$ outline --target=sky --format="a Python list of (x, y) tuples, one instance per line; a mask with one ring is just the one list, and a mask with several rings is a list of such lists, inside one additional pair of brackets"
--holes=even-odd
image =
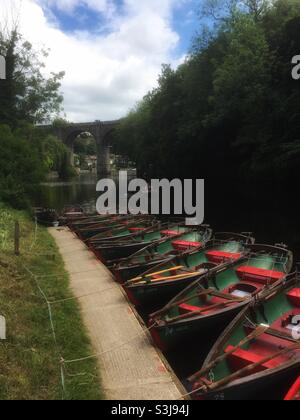
[(162, 63), (169, 63), (175, 68), (184, 61), (188, 53), (192, 38), (199, 25), (197, 14), (197, 8), (201, 0), (1, 0), (0, 21), (18, 17), (20, 30), (25, 38), (37, 48), (45, 47), (50, 49), (50, 54), (46, 61), (45, 73), (62, 71), (66, 73), (61, 89), (64, 96), (64, 115), (69, 121), (78, 122), (100, 120), (104, 121), (113, 120), (123, 117), (148, 91), (156, 86)]

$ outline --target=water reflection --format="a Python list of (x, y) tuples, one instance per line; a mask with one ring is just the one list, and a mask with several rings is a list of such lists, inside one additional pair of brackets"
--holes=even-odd
[[(300, 238), (299, 233), (300, 227), (299, 218), (299, 214), (297, 206), (287, 206), (277, 208), (266, 206), (257, 207), (251, 206), (251, 202), (245, 206), (242, 203), (235, 207), (230, 201), (224, 201), (221, 206), (214, 201), (206, 199), (205, 204), (206, 223), (208, 223), (217, 231), (253, 232), (258, 242), (271, 244), (285, 242), (294, 252), (295, 262), (300, 262)], [(49, 182), (41, 185), (39, 191), (36, 195), (34, 201), (35, 206), (54, 208), (60, 211), (65, 205), (79, 204), (89, 211), (95, 211), (96, 207), (96, 203), (99, 193), (96, 193), (97, 175), (89, 173), (83, 173), (77, 178), (70, 182)], [(117, 175), (113, 178), (117, 181)]]
[(60, 211), (67, 205), (79, 204), (89, 208), (93, 211), (95, 210), (97, 195), (96, 191), (97, 177), (95, 174), (87, 173), (83, 173), (77, 178), (69, 182), (58, 182), (54, 181), (41, 184), (38, 192), (34, 198), (34, 202), (35, 206), (39, 206), (51, 208), (55, 208), (56, 210)]

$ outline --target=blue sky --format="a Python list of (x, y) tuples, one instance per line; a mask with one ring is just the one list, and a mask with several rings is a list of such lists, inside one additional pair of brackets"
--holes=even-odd
[[(2, 0), (7, 7), (8, 14), (13, 4), (18, 3), (20, 12), (20, 28), (25, 38), (38, 48), (45, 47), (51, 51), (46, 61), (45, 73), (64, 71), (66, 74), (62, 84), (64, 99), (65, 118), (73, 122), (117, 119), (127, 114), (148, 91), (156, 87), (162, 64), (169, 63), (175, 68), (185, 60), (191, 44), (191, 40), (200, 24), (195, 13), (202, 0)], [(1, 7), (0, 14), (5, 15), (5, 8)]]

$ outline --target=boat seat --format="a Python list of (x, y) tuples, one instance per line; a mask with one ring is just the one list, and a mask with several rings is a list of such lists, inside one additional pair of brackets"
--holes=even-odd
[(200, 307), (191, 305), (183, 303), (178, 306), (180, 314), (184, 314), (192, 312), (196, 312), (200, 310), (202, 308)]
[[(227, 358), (229, 364), (231, 368), (237, 371), (246, 367), (253, 364), (260, 362), (264, 357), (253, 352), (249, 350), (239, 349), (232, 354), (229, 354)], [(258, 373), (278, 366), (278, 363), (274, 362), (275, 361), (271, 361), (266, 363), (262, 364), (252, 371), (252, 373)], [(225, 353), (230, 353), (235, 347), (230, 345), (225, 349)]]
[(172, 230), (165, 230), (161, 231), (161, 234), (165, 236), (170, 236), (168, 237), (176, 236), (180, 234), (178, 231)]
[(177, 250), (186, 250), (192, 248), (198, 248), (203, 245), (202, 244), (201, 242), (196, 242), (181, 240), (177, 240), (179, 241), (173, 241), (172, 243), (173, 247)]
[(287, 293), (287, 296), (289, 300), (294, 306), (299, 307), (300, 307), (300, 288), (295, 288), (291, 290)]
[(207, 259), (211, 262), (213, 263), (217, 263), (218, 264), (224, 262), (222, 261), (231, 260), (238, 260), (243, 255), (240, 253), (235, 253), (220, 251), (212, 250), (214, 251), (208, 251), (206, 254)]
[(146, 230), (147, 229), (143, 228), (134, 227), (132, 228), (127, 229), (131, 232), (135, 233), (136, 232), (142, 232)]
[(274, 283), (286, 277), (285, 273), (277, 271), (264, 269), (250, 266), (241, 266), (243, 267), (239, 267), (236, 271), (238, 275), (241, 280), (250, 281), (254, 281), (256, 282), (265, 284), (266, 283)]

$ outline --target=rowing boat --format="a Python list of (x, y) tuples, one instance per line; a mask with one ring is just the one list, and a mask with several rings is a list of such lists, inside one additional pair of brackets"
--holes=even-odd
[(244, 254), (236, 260), (232, 259), (229, 264), (225, 264), (204, 274), (175, 298), (161, 310), (150, 316), (151, 333), (156, 344), (161, 350), (166, 351), (177, 344), (193, 337), (208, 333), (216, 337), (251, 301), (264, 291), (283, 281), (292, 269), (293, 255), (288, 249), (277, 246), (261, 245), (247, 245)]
[[(248, 307), (234, 320), (217, 341), (206, 360), (201, 370), (189, 378), (188, 382), (191, 386), (193, 399), (209, 399), (248, 400), (260, 398), (269, 393), (274, 396), (282, 391), (284, 395), (284, 388), (299, 374), (300, 366), (300, 277), (297, 273), (288, 276), (287, 281), (262, 294), (256, 302)], [(299, 390), (299, 381), (295, 393)]]
[(167, 229), (162, 232), (166, 237), (157, 243), (148, 245), (133, 255), (128, 258), (119, 259), (108, 262), (108, 266), (115, 276), (118, 281), (122, 284), (131, 279), (147, 271), (156, 266), (164, 263), (174, 258), (174, 256), (182, 254), (203, 247), (212, 238), (212, 230), (207, 226), (203, 225), (193, 229), (187, 229), (187, 232), (182, 233), (175, 229)]
[[(101, 242), (91, 243), (94, 252), (102, 262), (103, 261), (109, 266), (109, 261), (118, 258), (125, 258), (130, 256), (150, 245), (157, 244), (157, 245), (163, 242), (167, 239), (169, 239), (169, 235), (170, 229), (178, 235), (183, 234), (191, 229), (187, 227), (178, 225), (162, 225), (158, 222), (146, 228), (146, 227), (135, 225), (127, 228), (129, 235), (118, 236), (117, 239), (111, 238)], [(126, 233), (126, 229), (125, 231), (122, 233)]]
[(200, 277), (221, 265), (226, 265), (232, 260), (237, 260), (241, 258), (245, 251), (245, 245), (249, 243), (253, 243), (254, 239), (249, 236), (231, 233), (217, 233), (213, 240), (207, 242), (205, 246), (192, 252), (188, 252), (182, 255), (176, 256), (167, 262), (155, 267), (139, 276), (130, 280), (123, 285), (131, 302), (137, 307), (147, 307), (147, 310), (152, 311), (162, 307), (171, 299)]
[(299, 377), (290, 389), (288, 393), (285, 398), (285, 401), (300, 401), (300, 377)]
[(58, 226), (59, 224), (59, 216), (55, 209), (35, 208), (34, 210), (34, 214), (38, 224), (48, 227)]
[[(83, 227), (80, 227), (75, 230), (76, 234), (83, 240), (90, 240), (97, 235), (99, 235), (112, 230), (120, 228), (126, 228), (129, 223), (128, 218), (121, 217), (117, 217), (112, 218), (104, 219), (98, 222), (87, 225)], [(136, 223), (134, 219), (130, 223)]]
[(96, 215), (92, 216), (87, 216), (73, 220), (69, 221), (68, 225), (70, 229), (76, 232), (77, 231), (88, 227), (94, 225), (98, 223), (102, 223), (108, 221), (114, 220), (114, 219), (119, 216), (115, 215)]

